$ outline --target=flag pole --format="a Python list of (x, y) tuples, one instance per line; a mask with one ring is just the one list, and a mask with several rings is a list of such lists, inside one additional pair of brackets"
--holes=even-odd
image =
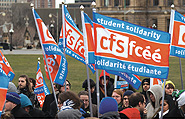
[(183, 91), (183, 81), (182, 72), (181, 59), (180, 57), (179, 59), (180, 71), (181, 79), (181, 83), (182, 89)]
[(91, 96), (90, 83), (89, 75), (88, 62), (88, 53), (87, 40), (85, 27), (84, 16), (84, 6), (82, 5), (80, 6), (81, 14), (82, 26), (83, 32), (84, 46), (85, 52), (85, 56), (86, 68), (87, 76), (88, 90), (89, 100), (89, 104), (90, 106), (89, 105), (90, 111), (90, 117), (93, 117), (92, 102)]
[(105, 70), (103, 70), (104, 72), (104, 85), (105, 97), (107, 97), (107, 93), (106, 86), (106, 77)]
[[(175, 10), (174, 12), (175, 8), (174, 4), (172, 4), (171, 7), (171, 11), (170, 22), (169, 33), (172, 34), (173, 34), (173, 26), (174, 14)], [(180, 73), (181, 79), (181, 83), (182, 89), (184, 89), (183, 86), (183, 82), (182, 71), (181, 58), (179, 57)], [(172, 40), (172, 36), (171, 34), (171, 38)]]
[[(99, 86), (99, 75), (98, 74), (99, 70), (97, 68), (96, 71), (96, 89), (97, 93), (96, 91), (97, 95), (97, 107), (98, 119), (100, 116), (99, 111), (100, 99)], [(91, 4), (93, 8), (92, 11), (95, 12), (96, 12), (96, 8), (94, 7), (96, 7), (96, 3), (93, 1)]]
[[(164, 79), (164, 82), (163, 89), (164, 87), (163, 92), (162, 103), (161, 114), (161, 118), (159, 119), (163, 119), (163, 112), (164, 102), (165, 90), (166, 79)], [(160, 103), (160, 102), (159, 101), (159, 103)]]
[(118, 76), (116, 74), (115, 76), (114, 85), (114, 89), (118, 88), (117, 87), (117, 80)]
[[(65, 53), (65, 43), (66, 45), (65, 38), (65, 18), (64, 5), (65, 5), (63, 1), (62, 4), (62, 17), (63, 31), (63, 44), (64, 56), (64, 58), (66, 54)], [(65, 86), (65, 93), (67, 89), (66, 86), (66, 80), (64, 84)]]
[[(54, 98), (56, 103), (56, 105), (58, 105), (57, 98), (56, 98), (56, 95), (54, 90), (54, 87), (53, 87), (53, 82), (52, 82), (52, 79), (50, 73), (49, 73), (49, 67), (48, 67), (47, 58), (46, 58), (45, 51), (44, 51), (43, 45), (41, 39), (40, 39), (41, 47), (42, 47), (42, 51), (44, 56), (44, 59), (46, 64), (46, 67), (47, 67), (47, 72), (48, 72), (49, 78), (50, 79), (50, 83), (51, 83), (52, 91), (54, 95)], [(32, 11), (34, 13), (33, 9), (34, 10), (34, 5), (33, 4), (31, 4), (31, 7), (32, 7)], [(35, 22), (36, 23), (36, 18), (35, 18), (35, 15), (33, 15), (34, 16)], [(58, 106), (57, 106), (57, 108), (59, 110)], [(37, 26), (38, 27), (38, 26)], [(38, 29), (38, 28), (37, 29)]]

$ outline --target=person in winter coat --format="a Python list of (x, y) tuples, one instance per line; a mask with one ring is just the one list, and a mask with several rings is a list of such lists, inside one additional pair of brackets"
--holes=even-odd
[[(175, 88), (175, 85), (172, 81), (168, 80), (167, 82), (166, 80), (165, 87), (165, 94), (172, 96), (172, 94)], [(164, 88), (164, 84), (163, 82), (163, 86)]]
[(21, 94), (22, 93), (26, 95), (27, 97), (28, 95), (28, 97), (31, 101), (33, 105), (34, 105), (36, 98), (31, 86), (29, 79), (27, 75), (21, 75), (20, 77), (19, 75), (18, 89), (18, 94)]
[(15, 92), (10, 92), (6, 94), (5, 110), (5, 112), (10, 111), (12, 115), (13, 115), (15, 119), (26, 118), (32, 117), (21, 107), (20, 96)]
[(38, 109), (39, 108), (34, 108), (32, 105), (31, 101), (30, 100), (26, 95), (22, 94), (18, 95), (22, 98), (20, 99), (21, 103), (21, 107), (35, 119), (45, 118), (45, 116), (44, 112)]
[[(104, 72), (103, 69), (99, 77), (99, 85), (100, 99), (101, 100), (105, 97), (105, 93), (104, 80)], [(106, 86), (107, 96), (110, 97), (112, 96), (112, 93), (114, 89), (114, 86), (110, 80), (110, 76), (105, 70), (106, 80)], [(96, 98), (92, 100), (93, 105), (94, 104), (97, 104), (97, 90), (96, 88), (93, 94), (93, 98), (94, 97)]]
[[(90, 117), (90, 108), (89, 104), (90, 106), (89, 101), (89, 96), (87, 91), (82, 91), (78, 93), (78, 95), (81, 101), (82, 99), (84, 106), (84, 111), (89, 114)], [(94, 104), (92, 104), (93, 117), (98, 117), (98, 115), (97, 106)], [(87, 115), (86, 117), (88, 117)]]
[(146, 107), (147, 111), (147, 119), (150, 119), (154, 117), (160, 110), (160, 104), (159, 106), (160, 102), (159, 104), (160, 99), (162, 96), (162, 87), (159, 85), (153, 85), (153, 87), (152, 85), (148, 91), (147, 90), (147, 95), (149, 102)]
[(81, 103), (79, 98), (76, 94), (71, 91), (69, 91), (59, 94), (58, 99), (58, 107), (60, 111), (57, 113), (56, 118), (59, 119), (82, 119), (83, 117), (82, 118), (82, 113), (80, 111)]
[(117, 89), (113, 91), (112, 96), (117, 102), (118, 104), (118, 111), (121, 111), (123, 104), (123, 91), (121, 89)]
[(120, 107), (119, 106), (118, 111), (122, 111), (124, 109), (132, 107), (129, 105), (129, 99), (130, 95), (134, 93), (132, 90), (128, 90), (124, 92), (126, 93), (123, 94), (123, 103), (122, 107)]
[[(172, 100), (171, 96), (167, 95), (166, 94), (164, 98), (163, 113), (163, 119), (166, 119), (171, 118), (169, 115), (171, 111), (171, 110), (175, 108), (175, 105), (173, 99)], [(161, 110), (158, 112), (158, 113), (156, 117), (156, 119), (161, 118)], [(162, 97), (160, 100), (160, 109), (162, 108)]]
[(147, 105), (148, 103), (149, 102), (146, 94), (147, 90), (149, 90), (150, 86), (150, 78), (147, 78), (143, 79), (141, 86), (142, 84), (142, 90), (141, 95), (142, 93), (145, 97)]
[(130, 106), (132, 106), (132, 108), (127, 108), (121, 111), (120, 114), (121, 119), (141, 119), (142, 116), (140, 115), (143, 114), (143, 110), (144, 112), (146, 102), (144, 97), (141, 93), (137, 92), (135, 94), (134, 92), (131, 96), (130, 94), (129, 101)]
[(106, 97), (102, 99), (100, 103), (99, 109), (99, 113), (102, 114), (99, 118), (102, 119), (120, 119), (118, 111), (118, 106), (117, 102), (114, 98), (110, 97)]
[[(91, 96), (92, 104), (96, 104), (96, 101), (95, 103), (97, 96), (95, 93), (95, 86), (96, 86), (95, 82), (91, 79), (90, 80), (90, 86)], [(84, 90), (88, 92), (88, 83), (87, 79), (83, 82), (82, 87), (82, 88), (86, 89)]]

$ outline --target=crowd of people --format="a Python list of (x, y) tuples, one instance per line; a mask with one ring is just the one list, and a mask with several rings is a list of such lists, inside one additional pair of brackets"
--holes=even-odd
[[(13, 82), (9, 82), (8, 91), (7, 90), (6, 100), (2, 114), (1, 119), (35, 118), (64, 119), (78, 119), (89, 118), (112, 119), (157, 119), (161, 118), (161, 116), (165, 119), (180, 119), (178, 118), (185, 119), (185, 90), (176, 90), (175, 85), (172, 81), (166, 81), (165, 85), (150, 85), (150, 78), (143, 79), (141, 84), (142, 92), (138, 92), (132, 89), (134, 88), (124, 89), (114, 89), (114, 80), (110, 78), (109, 74), (106, 72), (106, 88), (104, 85), (104, 76), (102, 71), (99, 78), (99, 91), (100, 103), (98, 108), (97, 105), (97, 90), (95, 82), (90, 78), (90, 93), (88, 93), (88, 84), (87, 78), (83, 83), (81, 87), (85, 89), (77, 94), (71, 91), (71, 83), (67, 79), (63, 86), (53, 83), (53, 85), (55, 92), (50, 94), (46, 96), (42, 108), (41, 108), (38, 100), (36, 94), (34, 94), (34, 89), (36, 81), (32, 78), (30, 78), (26, 75), (21, 75), (19, 78), (18, 86), (17, 88)], [(92, 111), (91, 113), (90, 107), (90, 103), (89, 94), (91, 94)], [(163, 90), (165, 87), (165, 91), (164, 102), (163, 99)], [(107, 97), (105, 97), (105, 93), (104, 91), (105, 87), (107, 91)], [(54, 94), (56, 94), (57, 101), (56, 103)], [(163, 111), (162, 108), (162, 102), (163, 104)]]

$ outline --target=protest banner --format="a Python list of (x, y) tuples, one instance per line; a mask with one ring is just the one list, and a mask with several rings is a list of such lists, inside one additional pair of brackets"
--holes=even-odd
[(0, 66), (9, 78), (10, 80), (11, 81), (12, 81), (15, 75), (14, 72), (6, 58), (3, 54), (1, 50), (0, 51)]
[(162, 87), (163, 81), (162, 79), (154, 78), (150, 78), (150, 87), (154, 85), (161, 85)]
[(6, 96), (7, 92), (10, 79), (9, 78), (2, 68), (0, 66), (0, 116), (1, 116), (4, 105), (6, 100)]
[[(53, 86), (53, 82), (57, 83), (58, 84), (63, 85), (66, 79), (68, 71), (68, 64), (66, 59), (62, 52), (56, 43), (52, 36), (48, 30), (46, 26), (41, 19), (37, 13), (34, 9), (33, 7), (32, 10), (36, 26), (40, 41), (43, 53), (45, 68), (46, 74), (48, 79), (50, 79), (50, 81), (56, 104), (57, 106), (58, 102), (55, 93), (54, 87)], [(59, 109), (58, 106), (57, 108)]]
[(94, 43), (94, 33), (93, 26), (93, 22), (84, 11), (84, 20), (85, 24), (86, 36), (87, 41), (86, 44), (83, 44), (87, 46), (88, 55), (87, 58), (88, 61), (86, 61), (90, 64), (95, 64), (95, 60), (94, 53), (95, 49), (93, 48), (95, 48)]
[(102, 15), (93, 12), (93, 19), (95, 47), (95, 68), (99, 69), (116, 71), (118, 72), (122, 72), (139, 75), (139, 76), (143, 76), (156, 78), (167, 79), (169, 70), (169, 60), (170, 34), (165, 32), (136, 25), (116, 19), (112, 18)]
[(181, 58), (185, 58), (185, 17), (178, 12), (173, 9), (171, 9), (170, 25), (169, 32), (171, 35), (171, 40), (170, 55), (174, 56), (179, 57), (180, 70), (181, 80), (181, 84), (183, 90), (183, 82), (182, 73)]
[[(66, 54), (85, 64), (86, 64), (85, 61), (85, 56), (84, 52), (85, 52), (84, 46), (84, 42), (83, 35), (76, 25), (69, 13), (67, 9), (64, 4), (64, 15), (65, 25), (62, 25), (66, 27), (62, 27), (60, 35), (59, 42), (58, 44), (60, 49), (64, 52), (64, 46), (65, 48), (65, 54)], [(94, 74), (95, 71), (94, 66), (90, 64), (88, 64), (88, 66)], [(64, 31), (65, 29), (65, 46), (64, 44), (63, 37)]]
[(171, 35), (171, 40), (170, 55), (178, 57), (185, 58), (185, 17), (183, 15), (176, 11), (172, 9), (171, 12), (170, 26), (170, 30), (169, 32)]
[(40, 104), (40, 107), (42, 107), (45, 99), (46, 95), (50, 94), (50, 92), (46, 84), (41, 71), (40, 66), (40, 61), (38, 61), (37, 67), (36, 80), (36, 84), (34, 92), (37, 96), (37, 98)]
[(138, 90), (141, 84), (141, 78), (140, 80), (139, 76), (127, 73), (114, 71), (108, 70), (106, 70), (106, 72), (112, 74), (117, 75), (121, 77), (125, 80), (134, 88)]
[[(60, 49), (56, 43), (52, 36), (48, 30), (46, 26), (41, 19), (34, 9), (33, 8), (33, 13), (35, 20), (35, 22), (37, 29), (40, 40), (40, 41), (42, 48), (44, 57), (45, 69), (48, 80), (49, 78), (50, 80), (49, 75), (51, 75), (51, 79), (53, 83), (54, 82), (58, 84), (63, 85), (66, 79), (68, 70), (67, 67), (67, 61)], [(47, 66), (48, 64), (48, 68), (47, 70)], [(49, 69), (49, 73), (48, 71)]]

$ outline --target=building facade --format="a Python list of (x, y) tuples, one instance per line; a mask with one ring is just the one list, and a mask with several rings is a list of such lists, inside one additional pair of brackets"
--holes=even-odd
[(15, 0), (0, 0), (0, 11), (6, 11), (11, 10), (12, 3), (15, 3), (17, 1)]
[(33, 3), (35, 8), (55, 8), (55, 1), (57, 0), (30, 0), (27, 2), (29, 2)]
[(185, 12), (185, 8), (184, 10), (185, 4), (185, 0), (96, 0), (96, 4), (97, 12), (104, 15), (122, 20), (139, 25), (152, 28), (154, 26), (153, 28), (157, 28), (156, 29), (168, 32), (169, 31), (170, 15), (171, 9), (171, 5), (174, 4), (176, 10), (182, 14), (184, 14)]

